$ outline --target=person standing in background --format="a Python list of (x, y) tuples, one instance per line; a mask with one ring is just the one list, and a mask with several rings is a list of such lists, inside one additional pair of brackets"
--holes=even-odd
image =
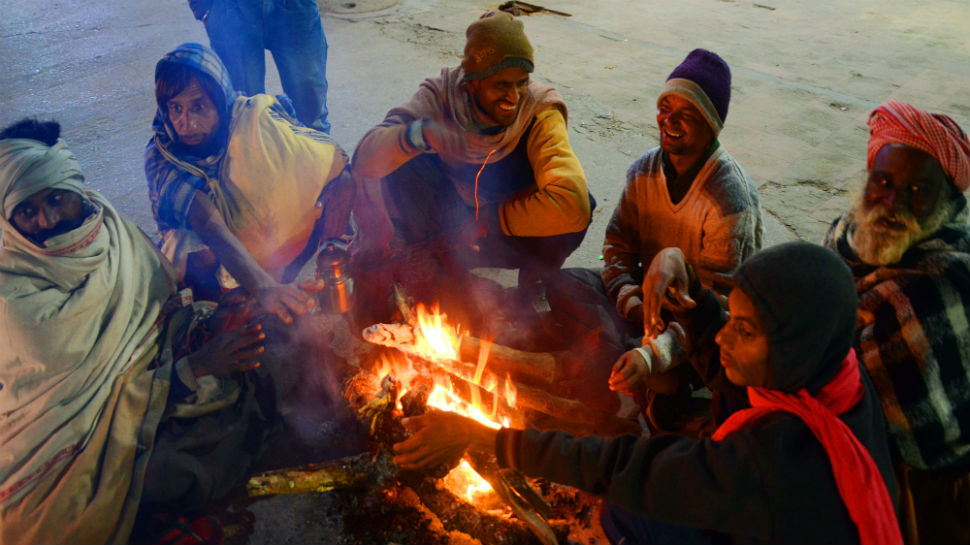
[(327, 86), (326, 75), (327, 43), (316, 0), (188, 0), (195, 18), (203, 22), (212, 48), (219, 56), (228, 70), (235, 89), (247, 96), (265, 93), (265, 49), (270, 51), (277, 66), (284, 93), (291, 99), (299, 121), (309, 127), (329, 134), (331, 128), (326, 104)]

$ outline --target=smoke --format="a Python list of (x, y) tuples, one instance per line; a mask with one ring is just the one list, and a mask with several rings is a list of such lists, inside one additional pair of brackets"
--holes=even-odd
[(274, 383), (279, 410), (287, 430), (301, 446), (327, 458), (362, 452), (366, 447), (362, 440), (367, 436), (358, 427), (357, 419), (342, 397), (344, 378), (352, 372), (361, 343), (353, 338), (350, 325), (345, 316), (314, 310), (296, 319), (292, 324), (286, 325), (274, 315), (266, 315), (261, 320), (266, 333), (265, 352), (261, 358), (260, 372), (269, 377)]

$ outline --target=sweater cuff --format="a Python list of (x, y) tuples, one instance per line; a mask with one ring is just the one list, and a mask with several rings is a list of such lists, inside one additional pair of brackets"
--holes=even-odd
[(505, 428), (499, 430), (496, 438), (495, 453), (498, 465), (502, 468), (518, 468), (517, 448), (523, 431)]
[(649, 345), (646, 346), (636, 347), (632, 349), (639, 353), (646, 363), (648, 369), (648, 373), (652, 375), (654, 373), (654, 369), (655, 365), (653, 361), (654, 357), (654, 352), (650, 349)]
[[(686, 359), (684, 347), (683, 347), (686, 335), (682, 326), (676, 322), (670, 322), (665, 330), (654, 338), (644, 337), (643, 347), (636, 348), (647, 360), (651, 373), (663, 373), (679, 365)], [(647, 357), (649, 351), (652, 360)]]
[(642, 295), (642, 288), (634, 284), (627, 284), (620, 288), (617, 298), (617, 310), (622, 317), (628, 320), (633, 309), (643, 304)]
[(421, 118), (410, 123), (405, 133), (405, 138), (409, 146), (418, 151), (427, 152), (431, 150), (424, 137), (423, 132), (424, 125), (427, 121), (427, 118)]

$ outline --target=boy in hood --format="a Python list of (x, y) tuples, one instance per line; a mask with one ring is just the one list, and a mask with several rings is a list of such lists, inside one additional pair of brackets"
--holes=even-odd
[(199, 298), (217, 298), (221, 289), (240, 285), (259, 300), (263, 307), (288, 322), (314, 304), (311, 298), (289, 284), (321, 239), (345, 235), (354, 192), (344, 152), (324, 133), (301, 126), (292, 117), (286, 98), (266, 95), (236, 96), (225, 67), (213, 51), (197, 43), (184, 43), (163, 57), (156, 66), (155, 91), (158, 109), (153, 125), (155, 134), (146, 147), (145, 168), (154, 217), (160, 231), (162, 252), (172, 260), (184, 281), (196, 289)]
[(872, 384), (862, 370), (852, 347), (857, 300), (850, 270), (833, 252), (799, 241), (772, 247), (747, 259), (733, 275), (735, 287), (729, 298), (730, 316), (725, 315), (716, 295), (687, 267), (682, 252), (675, 248), (660, 252), (646, 274), (651, 289), (644, 296), (664, 297), (670, 287), (678, 292), (677, 318), (691, 337), (691, 361), (713, 389), (732, 389), (748, 399), (751, 407), (733, 413), (710, 438), (695, 440), (672, 434), (648, 438), (632, 436), (575, 438), (559, 431), (491, 429), (452, 413), (432, 413), (404, 421), (415, 435), (395, 446), (395, 462), (404, 468), (425, 467), (456, 458), (469, 446), (494, 452), (500, 464), (600, 495), (607, 501), (601, 521), (612, 543), (902, 543), (892, 499), (895, 488), (883, 417)]

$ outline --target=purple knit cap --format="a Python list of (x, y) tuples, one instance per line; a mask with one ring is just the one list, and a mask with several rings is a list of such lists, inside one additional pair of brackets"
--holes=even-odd
[(695, 49), (687, 55), (684, 61), (671, 72), (658, 99), (658, 104), (663, 97), (672, 94), (677, 95), (693, 103), (704, 116), (717, 136), (722, 128), (728, 112), (731, 90), (731, 73), (727, 64), (719, 55), (704, 49)]

